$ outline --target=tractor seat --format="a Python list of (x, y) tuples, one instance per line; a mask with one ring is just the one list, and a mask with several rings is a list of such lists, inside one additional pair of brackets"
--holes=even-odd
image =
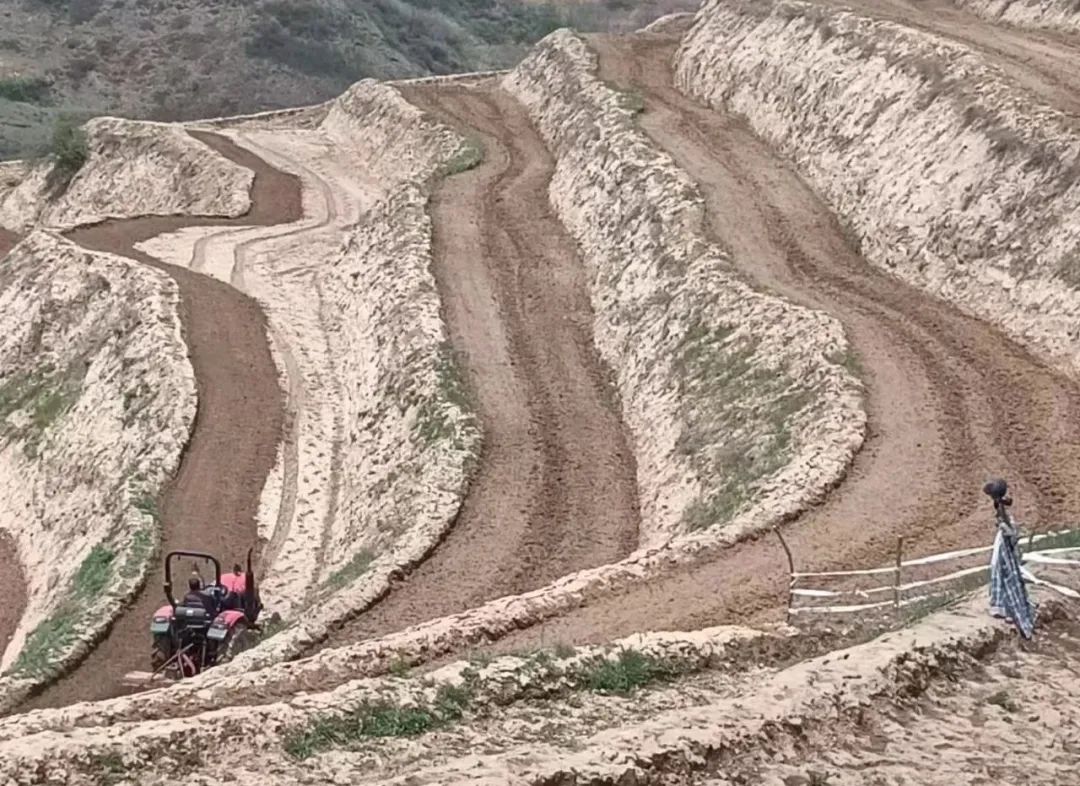
[(191, 628), (208, 628), (211, 624), (213, 620), (212, 616), (204, 607), (200, 606), (181, 605), (175, 609), (174, 620), (180, 627)]

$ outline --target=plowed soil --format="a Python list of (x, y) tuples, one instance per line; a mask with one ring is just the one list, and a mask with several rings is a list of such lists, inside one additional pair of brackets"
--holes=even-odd
[[(814, 193), (739, 120), (698, 105), (673, 89), (670, 64), (677, 42), (669, 36), (642, 34), (625, 38), (597, 37), (591, 41), (601, 54), (601, 78), (642, 94), (646, 108), (639, 121), (648, 135), (698, 181), (706, 196), (708, 226), (712, 239), (731, 252), (738, 267), (759, 286), (839, 317), (857, 354), (856, 363), (868, 387), (869, 435), (846, 480), (823, 504), (785, 527), (799, 570), (823, 570), (889, 562), (902, 536), (907, 556), (987, 543), (993, 533), (979, 488), (989, 475), (1005, 475), (1016, 490), (1019, 519), (1036, 528), (1075, 520), (1080, 511), (1080, 496), (1069, 492), (1080, 482), (1080, 392), (1074, 384), (992, 328), (872, 267), (853, 249), (836, 219)], [(779, 544), (771, 536), (744, 543), (706, 563), (684, 568), (645, 586), (604, 597), (575, 612), (501, 640), (498, 649), (511, 650), (546, 642), (596, 642), (642, 630), (691, 629), (714, 624), (778, 617), (786, 603), (786, 564)]]
[[(264, 314), (254, 300), (219, 280), (160, 262), (133, 247), (152, 236), (194, 225), (274, 225), (295, 222), (302, 217), (300, 180), (274, 169), (257, 157), (216, 134), (190, 132), (222, 155), (255, 172), (249, 214), (236, 219), (176, 217), (151, 217), (112, 221), (70, 231), (67, 236), (85, 248), (124, 255), (165, 271), (177, 282), (181, 295), (181, 321), (197, 381), (198, 410), (192, 435), (177, 475), (158, 501), (164, 530), (163, 551), (183, 548), (212, 553), (221, 559), (225, 567), (241, 559), (249, 546), (257, 545), (256, 515), (260, 493), (274, 462), (282, 430), (284, 401), (269, 348)], [(121, 677), (130, 670), (146, 670), (149, 663), (149, 619), (165, 601), (157, 568), (145, 588), (79, 668), (27, 702), (23, 709), (57, 706), (120, 695), (131, 690), (121, 685)]]
[(546, 195), (554, 163), (521, 106), (495, 87), (428, 86), (407, 89), (404, 94), (412, 102), (485, 146), (484, 162), (476, 169), (444, 180), (433, 198), (435, 272), (453, 345), (465, 362), (484, 430), (483, 453), (469, 495), (451, 533), (434, 554), (374, 607), (330, 636), (329, 646), (360, 640), (461, 611), (491, 599), (534, 589), (570, 572), (620, 559), (636, 546), (639, 520), (634, 462), (609, 379), (592, 343), (592, 315), (585, 272), (572, 241), (552, 212)]
[(19, 240), (19, 236), (10, 231), (0, 227), (0, 259), (3, 259)]

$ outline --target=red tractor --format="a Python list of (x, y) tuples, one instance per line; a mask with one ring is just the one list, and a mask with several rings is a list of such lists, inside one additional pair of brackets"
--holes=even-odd
[[(150, 628), (152, 636), (151, 677), (159, 675), (175, 679), (191, 677), (206, 669), (230, 659), (253, 644), (257, 621), (261, 608), (249, 550), (247, 556), (247, 569), (222, 574), (220, 562), (212, 555), (196, 552), (172, 551), (165, 557), (165, 593), (168, 603), (155, 612)], [(204, 584), (195, 561), (192, 577), (185, 586), (186, 594), (178, 601), (174, 595), (172, 575), (174, 560), (187, 558), (211, 564), (214, 570), (214, 580)]]

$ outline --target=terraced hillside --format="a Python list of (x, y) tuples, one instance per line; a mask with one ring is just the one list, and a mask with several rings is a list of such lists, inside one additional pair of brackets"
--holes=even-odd
[[(799, 631), (784, 624), (790, 584), (777, 526), (805, 572), (891, 564), (899, 537), (909, 557), (989, 544), (992, 533), (979, 489), (989, 474), (1008, 477), (1029, 530), (1062, 529), (1080, 515), (1080, 391), (1076, 379), (1080, 79), (1068, 14), (998, 14), (987, 4), (710, 0), (699, 10), (623, 36), (553, 32), (511, 71), (356, 85), (324, 105), (178, 125), (97, 119), (87, 126), (88, 160), (57, 187), (59, 161), (7, 165), (0, 171), (0, 298), (13, 303), (0, 352), (28, 380), (78, 367), (78, 386), (1, 396), (0, 485), (33, 491), (27, 515), (0, 507), (0, 565), (20, 565), (29, 591), (0, 622), (7, 671), (0, 681), (0, 774), (32, 783), (247, 781), (294, 783), (864, 783), (868, 771), (881, 783), (1067, 782), (1080, 738), (1075, 712), (1076, 601), (1040, 589), (1040, 630), (1030, 644), (986, 614), (982, 594), (888, 631), (868, 619)], [(284, 621), (253, 648), (196, 677), (134, 694), (122, 674), (144, 667), (145, 627), (159, 596), (153, 554), (191, 544), (232, 559), (255, 542), (265, 606)], [(143, 479), (137, 496), (89, 495), (122, 477)], [(164, 406), (184, 378), (198, 410)], [(144, 370), (145, 334), (171, 348)], [(155, 445), (152, 476), (124, 452)], [(63, 472), (104, 456), (100, 479)], [(78, 544), (42, 578), (62, 539)], [(126, 309), (144, 289), (157, 311)], [(0, 392), (24, 384), (4, 369)], [(87, 499), (72, 517), (56, 503)], [(1064, 567), (1054, 581), (1080, 586)]]

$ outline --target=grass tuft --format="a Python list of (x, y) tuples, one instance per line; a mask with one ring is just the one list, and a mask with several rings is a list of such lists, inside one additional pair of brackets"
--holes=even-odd
[(463, 435), (458, 427), (456, 418), (461, 418), (464, 425), (471, 423), (473, 408), (471, 404), (470, 393), (461, 370), (462, 366), (448, 341), (439, 347), (436, 369), (437, 381), (437, 393), (421, 405), (413, 428), (415, 436), (425, 447), (444, 441), (451, 441), (455, 450), (464, 450), (466, 446)]
[(986, 703), (1000, 707), (1010, 714), (1018, 712), (1020, 708), (1017, 704), (1010, 696), (1007, 691), (1001, 690), (988, 697)]
[(447, 177), (463, 173), (479, 166), (483, 161), (485, 152), (482, 143), (474, 139), (466, 139), (454, 156), (442, 164), (437, 171), (437, 177)]
[(333, 573), (325, 582), (325, 586), (333, 590), (338, 590), (350, 584), (366, 572), (375, 558), (374, 553), (366, 549), (362, 549), (344, 566)]
[(411, 676), (411, 665), (404, 657), (398, 657), (389, 665), (389, 673), (398, 678), (405, 679)]
[(649, 655), (633, 649), (622, 649), (615, 660), (606, 660), (590, 668), (581, 675), (578, 682), (579, 686), (595, 693), (626, 696), (631, 694), (638, 689), (656, 681), (664, 681), (676, 677), (682, 671), (675, 663)]
[(71, 181), (88, 159), (89, 155), (88, 139), (84, 130), (74, 119), (65, 117), (57, 121), (52, 134), (50, 153), (54, 165), (49, 177), (48, 185), (54, 198), (62, 194), (67, 188)]
[(561, 659), (567, 659), (573, 657), (577, 654), (575, 647), (564, 642), (559, 642), (554, 647), (553, 652), (556, 658)]
[(386, 703), (360, 705), (356, 710), (341, 716), (318, 718), (306, 728), (287, 735), (284, 744), (285, 752), (294, 759), (304, 760), (324, 750), (349, 746), (365, 738), (394, 737), (411, 737), (420, 735), (436, 727), (441, 720), (435, 713), (425, 707), (402, 707)]

